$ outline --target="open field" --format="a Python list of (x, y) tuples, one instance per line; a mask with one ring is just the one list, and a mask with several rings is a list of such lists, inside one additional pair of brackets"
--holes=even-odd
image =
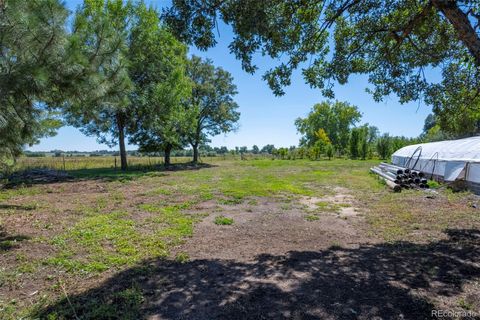
[[(87, 169), (111, 169), (120, 168), (120, 160), (118, 156), (106, 156), (82, 157), (75, 156), (71, 157), (23, 157), (18, 159), (14, 169), (18, 170), (22, 170), (34, 168), (46, 168), (58, 170), (62, 170), (77, 171)], [(153, 167), (163, 165), (163, 157), (138, 157), (132, 156), (128, 158), (128, 164), (132, 167)], [(191, 160), (190, 157), (172, 157), (171, 159), (172, 163), (183, 163)]]
[(376, 161), (333, 160), (327, 161), (249, 160), (245, 161), (208, 159), (208, 164), (173, 166), (172, 170), (135, 170), (122, 174), (101, 163), (83, 168), (68, 168), (76, 178), (69, 182), (36, 185), (0, 191), (0, 318), (97, 319), (350, 319), (430, 319), (435, 309), (480, 313), (480, 220), (479, 197), (466, 193), (454, 193), (446, 189), (392, 193), (367, 171)]

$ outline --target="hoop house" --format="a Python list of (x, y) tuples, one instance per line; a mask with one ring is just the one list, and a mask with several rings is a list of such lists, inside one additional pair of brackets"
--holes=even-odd
[(396, 165), (405, 167), (424, 172), (428, 178), (433, 178), (441, 181), (450, 182), (460, 181), (465, 182), (467, 187), (477, 193), (480, 193), (480, 136), (463, 139), (444, 141), (412, 145), (404, 147), (396, 151), (392, 156), (392, 163)]

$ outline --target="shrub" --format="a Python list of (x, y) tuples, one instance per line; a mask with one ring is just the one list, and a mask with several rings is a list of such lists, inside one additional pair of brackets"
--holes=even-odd
[(326, 154), (329, 160), (331, 160), (333, 157), (335, 152), (334, 148), (332, 144), (328, 144), (326, 148)]

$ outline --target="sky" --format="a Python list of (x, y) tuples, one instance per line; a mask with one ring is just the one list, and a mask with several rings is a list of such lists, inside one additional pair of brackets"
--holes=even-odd
[[(223, 68), (232, 74), (239, 93), (235, 97), (241, 114), (238, 131), (211, 137), (210, 146), (226, 146), (230, 148), (245, 146), (249, 148), (254, 144), (261, 147), (267, 144), (273, 144), (277, 147), (285, 147), (297, 145), (300, 137), (297, 133), (294, 123), (296, 118), (306, 116), (314, 104), (326, 100), (321, 94), (319, 90), (310, 88), (303, 79), (299, 71), (292, 76), (292, 85), (285, 89), (286, 95), (277, 98), (272, 92), (265, 81), (261, 79), (263, 73), (277, 63), (267, 57), (257, 56), (254, 61), (259, 69), (255, 74), (251, 75), (242, 70), (240, 61), (235, 59), (234, 55), (229, 52), (228, 46), (232, 39), (233, 34), (228, 26), (221, 25), (217, 37), (217, 45), (203, 53), (192, 46), (188, 53), (206, 58), (210, 58), (215, 65)], [(422, 103), (415, 102), (401, 105), (395, 96), (389, 97), (377, 104), (370, 95), (364, 91), (369, 86), (366, 76), (352, 76), (346, 85), (335, 87), (334, 92), (337, 100), (350, 102), (358, 107), (363, 116), (361, 124), (367, 123), (378, 127), (381, 132), (410, 137), (418, 136), (422, 131), (424, 120), (431, 111), (430, 107)], [(57, 136), (43, 139), (38, 144), (27, 149), (33, 151), (46, 151), (58, 149), (68, 151), (89, 151), (111, 149), (107, 146), (98, 143), (95, 137), (87, 137), (76, 128), (65, 126), (59, 130)], [(169, 1), (163, 0), (151, 0), (146, 2), (151, 4), (158, 8), (169, 5)], [(66, 0), (66, 4), (69, 9), (73, 10), (83, 1), (79, 0)], [(129, 145), (128, 150), (135, 150), (137, 146)]]

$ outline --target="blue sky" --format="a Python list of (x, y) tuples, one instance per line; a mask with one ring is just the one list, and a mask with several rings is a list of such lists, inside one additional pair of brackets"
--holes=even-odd
[[(223, 68), (233, 75), (239, 93), (236, 97), (241, 115), (238, 132), (212, 137), (212, 146), (226, 146), (230, 148), (237, 146), (246, 146), (272, 144), (278, 147), (285, 146), (297, 145), (299, 140), (294, 123), (295, 118), (306, 116), (314, 104), (325, 99), (318, 90), (310, 88), (303, 80), (300, 71), (293, 75), (291, 87), (286, 88), (286, 95), (276, 98), (261, 77), (263, 72), (277, 63), (265, 57), (258, 56), (255, 61), (260, 70), (252, 76), (242, 70), (240, 62), (229, 52), (228, 45), (232, 38), (232, 33), (228, 26), (221, 26), (217, 46), (204, 53), (191, 47), (189, 53), (212, 59), (214, 64)], [(350, 78), (348, 85), (334, 87), (336, 99), (349, 102), (358, 106), (363, 115), (362, 122), (377, 126), (381, 132), (388, 132), (393, 135), (402, 135), (410, 137), (419, 135), (422, 131), (424, 119), (431, 112), (431, 108), (423, 103), (418, 102), (401, 105), (396, 97), (388, 97), (384, 102), (376, 103), (369, 94), (364, 91), (368, 84), (365, 76), (355, 76)], [(109, 149), (106, 145), (97, 144), (95, 137), (87, 137), (78, 130), (71, 127), (62, 127), (56, 137), (42, 139), (40, 143), (27, 149), (34, 151), (46, 151), (55, 149), (85, 151)], [(169, 1), (159, 0), (145, 1), (154, 5), (158, 8), (168, 5)], [(72, 10), (83, 1), (80, 0), (69, 0), (65, 3)], [(137, 149), (132, 144), (128, 149)]]

